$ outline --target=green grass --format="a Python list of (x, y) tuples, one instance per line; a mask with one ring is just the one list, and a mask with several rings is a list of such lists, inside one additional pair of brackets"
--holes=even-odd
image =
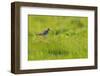
[[(28, 18), (28, 60), (48, 60), (65, 59), (72, 59), (87, 58), (88, 56), (88, 42), (87, 44), (88, 40), (88, 19), (87, 17), (83, 17), (67, 16), (53, 16), (37, 15), (29, 15)], [(48, 28), (50, 28), (50, 30), (47, 36), (40, 36), (36, 34), (39, 33), (43, 31)]]

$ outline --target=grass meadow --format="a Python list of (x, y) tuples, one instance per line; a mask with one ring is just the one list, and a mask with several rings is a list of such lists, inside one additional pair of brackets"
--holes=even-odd
[[(28, 60), (49, 60), (66, 59), (78, 59), (87, 58), (88, 56), (88, 18), (86, 17), (69, 16), (58, 16), (36, 15), (28, 15)], [(40, 33), (49, 28), (50, 29), (46, 36), (44, 35), (38, 35), (38, 33)]]

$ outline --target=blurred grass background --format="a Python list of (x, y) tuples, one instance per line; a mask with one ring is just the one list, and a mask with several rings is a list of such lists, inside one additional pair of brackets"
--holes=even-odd
[[(88, 56), (88, 42), (87, 44), (88, 40), (88, 18), (86, 17), (67, 16), (55, 16), (39, 15), (28, 15), (28, 60), (48, 60), (65, 59), (72, 59), (87, 58)], [(39, 33), (43, 31), (48, 28), (50, 29), (50, 30), (47, 36), (42, 36), (36, 35)]]

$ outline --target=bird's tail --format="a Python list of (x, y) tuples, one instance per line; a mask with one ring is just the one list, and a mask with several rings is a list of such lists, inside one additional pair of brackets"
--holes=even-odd
[(40, 33), (36, 33), (36, 35), (43, 35)]

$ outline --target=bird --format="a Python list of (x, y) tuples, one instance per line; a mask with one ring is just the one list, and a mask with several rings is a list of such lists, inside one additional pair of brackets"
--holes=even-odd
[(48, 35), (48, 34), (50, 30), (48, 27), (47, 29), (37, 34), (37, 35), (41, 36), (45, 36)]

